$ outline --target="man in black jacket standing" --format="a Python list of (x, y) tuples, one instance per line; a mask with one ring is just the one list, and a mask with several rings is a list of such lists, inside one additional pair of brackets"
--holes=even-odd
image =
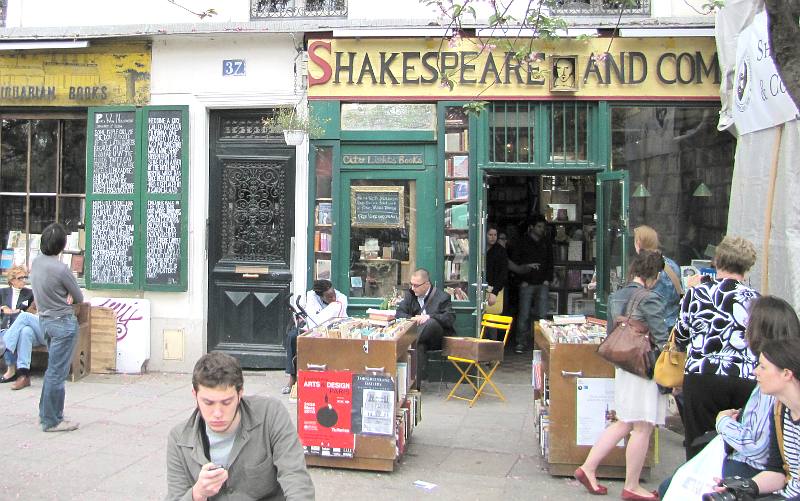
[(410, 288), (405, 294), (403, 299), (396, 309), (396, 318), (411, 318), (419, 327), (419, 336), (417, 342), (417, 388), (419, 388), (421, 380), (425, 377), (425, 367), (427, 360), (427, 350), (441, 350), (443, 337), (455, 335), (454, 327), (455, 315), (452, 309), (450, 295), (432, 286), (430, 279), (429, 272), (422, 267), (413, 272), (410, 281)]
[(515, 352), (522, 353), (531, 348), (529, 341), (532, 339), (531, 320), (531, 308), (535, 302), (537, 319), (542, 319), (546, 317), (549, 294), (549, 285), (553, 275), (553, 251), (551, 243), (545, 234), (545, 219), (540, 215), (536, 215), (528, 225), (528, 231), (520, 240), (519, 244), (515, 246), (509, 261), (509, 269), (518, 275), (520, 280)]

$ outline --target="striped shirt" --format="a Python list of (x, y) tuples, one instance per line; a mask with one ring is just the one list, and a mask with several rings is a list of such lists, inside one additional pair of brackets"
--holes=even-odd
[(755, 469), (764, 470), (769, 456), (770, 435), (769, 431), (770, 417), (773, 411), (774, 397), (770, 395), (762, 394), (758, 386), (753, 391), (744, 408), (738, 421), (726, 416), (717, 421), (716, 428), (718, 433), (728, 445), (734, 449), (730, 459), (747, 464)]
[[(787, 499), (800, 499), (800, 452), (800, 420), (796, 421), (792, 420), (789, 408), (784, 406), (781, 417), (783, 434), (783, 450), (785, 457), (785, 461), (791, 476), (783, 489), (776, 493)], [(774, 413), (770, 412), (770, 419), (771, 423), (770, 430), (770, 445), (767, 470), (783, 473), (783, 460), (777, 438), (775, 427)]]

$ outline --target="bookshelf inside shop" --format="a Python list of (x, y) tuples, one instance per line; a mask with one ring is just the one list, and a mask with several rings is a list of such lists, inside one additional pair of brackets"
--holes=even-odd
[(546, 176), (494, 176), (490, 178), (488, 191), (489, 221), (497, 226), (500, 231), (507, 234), (511, 247), (526, 230), (526, 224), (535, 214), (540, 214), (546, 218), (547, 235), (553, 246), (554, 269), (550, 290), (548, 314), (594, 314), (594, 301), (586, 288), (594, 276), (596, 259), (595, 252), (595, 175), (566, 175)]
[[(544, 320), (535, 326), (534, 337), (536, 348), (533, 355), (534, 416), (541, 453), (550, 474), (558, 476), (572, 476), (575, 469), (583, 463), (592, 446), (605, 428), (617, 420), (614, 404), (614, 366), (597, 355), (597, 346), (605, 336), (605, 321), (589, 318), (583, 323), (559, 325)], [(619, 444), (604, 460), (597, 471), (599, 478), (625, 478), (625, 448)], [(657, 428), (652, 435), (642, 474), (642, 479), (649, 479), (651, 467), (656, 463), (658, 433)]]
[(315, 203), (314, 224), (314, 247), (315, 269), (314, 280), (324, 279), (331, 280), (331, 274), (332, 225), (332, 198), (317, 198)]
[(341, 320), (298, 337), (298, 430), (306, 455), (306, 464), (316, 466), (390, 472), (399, 458), (404, 454), (414, 428), (421, 420), (421, 392), (412, 389), (415, 385), (414, 347), (417, 334), (417, 327), (410, 321), (387, 322), (385, 328), (366, 319), (352, 319)]
[(445, 114), (444, 169), (444, 200), (445, 210), (444, 233), (444, 275), (445, 289), (451, 296), (453, 300), (467, 300), (470, 263), (469, 234), (470, 157), (469, 152), (469, 121), (466, 113), (461, 106), (446, 107)]

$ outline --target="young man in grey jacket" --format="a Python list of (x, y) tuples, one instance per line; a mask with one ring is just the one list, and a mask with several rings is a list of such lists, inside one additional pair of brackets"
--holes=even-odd
[(303, 450), (287, 410), (279, 400), (269, 397), (243, 397), (243, 376), (238, 361), (229, 355), (217, 351), (202, 356), (195, 365), (192, 381), (197, 407), (188, 421), (173, 428), (168, 438), (167, 468), (168, 492), (166, 500), (201, 501), (212, 497), (216, 500), (314, 500), (314, 486), (306, 469)]

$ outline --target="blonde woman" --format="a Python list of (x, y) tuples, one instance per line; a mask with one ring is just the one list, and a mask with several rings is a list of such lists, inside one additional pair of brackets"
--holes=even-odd
[(690, 459), (704, 447), (703, 441), (694, 441), (715, 428), (716, 415), (722, 410), (743, 408), (756, 385), (755, 376), (756, 358), (748, 346), (745, 334), (750, 303), (760, 295), (745, 283), (745, 275), (757, 260), (754, 244), (743, 238), (726, 236), (717, 247), (714, 259), (717, 278), (688, 289), (681, 303), (679, 319), (676, 325), (676, 344), (688, 351), (683, 388), (686, 459)]

